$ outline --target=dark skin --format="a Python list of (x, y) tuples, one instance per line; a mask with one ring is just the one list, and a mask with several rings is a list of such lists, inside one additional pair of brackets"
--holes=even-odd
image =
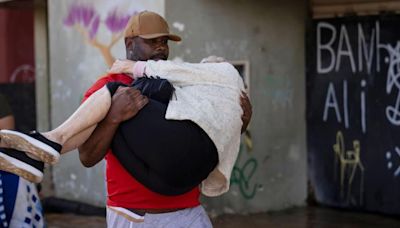
[(162, 37), (151, 39), (144, 39), (139, 37), (127, 38), (125, 39), (127, 59), (135, 61), (146, 61), (150, 59), (153, 60), (167, 60), (169, 55), (168, 37)]
[[(81, 162), (85, 167), (92, 167), (102, 160), (110, 147), (114, 135), (120, 123), (133, 117), (148, 103), (148, 99), (140, 94), (139, 90), (129, 87), (120, 87), (113, 96), (111, 106), (107, 115), (97, 126), (88, 140), (84, 144), (79, 147), (79, 154)], [(139, 37), (125, 38), (126, 51), (127, 59), (135, 61), (160, 60), (167, 60), (169, 55), (168, 37), (165, 36), (153, 39), (144, 39)], [(240, 100), (243, 111), (242, 119), (243, 123), (242, 128), (242, 133), (245, 131), (250, 121), (252, 114), (252, 107), (247, 95), (243, 92)]]

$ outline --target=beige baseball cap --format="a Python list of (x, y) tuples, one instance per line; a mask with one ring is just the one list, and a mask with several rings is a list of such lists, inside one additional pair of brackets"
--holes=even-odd
[(158, 14), (153, 12), (147, 11), (143, 11), (131, 17), (126, 26), (124, 33), (124, 37), (133, 37), (138, 36), (145, 39), (151, 39), (166, 36), (173, 41), (181, 41), (181, 37), (169, 33), (169, 27), (165, 19)]

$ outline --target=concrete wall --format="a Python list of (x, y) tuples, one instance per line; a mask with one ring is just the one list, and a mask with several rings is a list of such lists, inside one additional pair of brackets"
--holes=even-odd
[[(107, 57), (111, 56), (115, 58), (125, 58), (125, 51), (123, 39), (118, 39), (121, 30), (115, 27), (115, 22), (113, 28), (107, 27), (106, 23), (108, 16), (116, 10), (118, 18), (113, 20), (123, 19), (135, 12), (147, 9), (164, 15), (164, 0), (158, 0), (115, 1), (100, 0), (98, 1), (48, 1), (49, 45), (51, 121), (51, 127), (56, 127), (61, 123), (79, 106), (84, 92), (96, 81), (98, 77), (104, 74), (108, 68), (106, 61)], [(95, 168), (87, 169), (80, 164), (77, 151), (75, 151), (62, 156), (60, 163), (53, 167), (53, 178), (55, 189), (55, 196), (90, 203), (96, 205), (104, 205), (106, 197), (104, 177), (104, 162), (98, 164)], [(108, 50), (107, 55), (102, 55), (98, 47), (100, 44)], [(114, 46), (109, 46), (113, 39), (118, 40)]]
[[(49, 79), (48, 38), (47, 2), (44, 0), (35, 0), (34, 13), (34, 43), (35, 48), (34, 52), (35, 56), (35, 73), (36, 81), (35, 79), (36, 111), (36, 126), (39, 131), (46, 131), (50, 129), (50, 96)], [(44, 172), (44, 178), (41, 184), (42, 188), (41, 195), (45, 197), (52, 196), (54, 195), (54, 186), (52, 180), (52, 166), (46, 164)]]
[[(268, 0), (262, 1), (229, 0), (211, 1), (213, 0), (193, 1), (168, 0), (165, 4), (166, 16), (174, 32), (182, 35), (184, 41), (179, 44), (171, 44), (171, 59), (178, 58), (187, 61), (198, 62), (204, 57), (211, 55), (222, 56), (229, 60), (245, 60), (250, 62), (250, 94), (253, 106), (253, 119), (250, 127), (252, 151), (243, 143), (242, 151), (235, 167), (232, 179), (231, 191), (222, 197), (204, 199), (205, 205), (212, 214), (229, 213), (246, 213), (281, 209), (304, 204), (306, 196), (306, 156), (305, 133), (305, 72), (304, 47), (306, 8), (306, 1), (285, 0), (277, 1)], [(247, 139), (242, 142), (251, 142)]]

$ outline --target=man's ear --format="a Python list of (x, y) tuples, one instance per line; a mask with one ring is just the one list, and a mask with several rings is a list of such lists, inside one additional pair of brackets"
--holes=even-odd
[(133, 38), (129, 37), (126, 37), (125, 39), (125, 43), (126, 49), (131, 49), (133, 48), (135, 43)]

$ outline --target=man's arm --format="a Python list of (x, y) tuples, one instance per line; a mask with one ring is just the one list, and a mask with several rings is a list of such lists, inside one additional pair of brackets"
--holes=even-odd
[(252, 106), (248, 97), (246, 93), (242, 91), (242, 95), (240, 99), (242, 109), (243, 109), (242, 121), (243, 123), (241, 131), (241, 133), (244, 133), (246, 130), (251, 119), (252, 113)]
[(14, 129), (15, 127), (15, 119), (10, 106), (6, 98), (3, 94), (0, 94), (0, 129)]
[[(13, 115), (10, 115), (0, 118), (0, 130), (3, 129), (14, 129), (15, 127), (15, 122), (14, 117)], [(0, 147), (5, 147), (5, 145), (2, 145), (1, 138), (0, 139)]]
[(0, 129), (14, 129), (15, 127), (15, 122), (14, 117), (13, 115), (10, 115), (0, 118)]
[(120, 123), (135, 116), (149, 101), (146, 97), (141, 95), (139, 91), (130, 87), (119, 87), (112, 99), (112, 103), (109, 111), (107, 115), (97, 126), (87, 141), (79, 147), (79, 156), (82, 164), (86, 167), (91, 167), (95, 165), (104, 158), (110, 146), (113, 137)]
[[(3, 129), (8, 129), (13, 130), (15, 127), (15, 119), (11, 111), (11, 109), (8, 103), (5, 98), (1, 93), (0, 95), (0, 130)], [(0, 139), (0, 147), (4, 147), (6, 145), (2, 145), (1, 138)]]

